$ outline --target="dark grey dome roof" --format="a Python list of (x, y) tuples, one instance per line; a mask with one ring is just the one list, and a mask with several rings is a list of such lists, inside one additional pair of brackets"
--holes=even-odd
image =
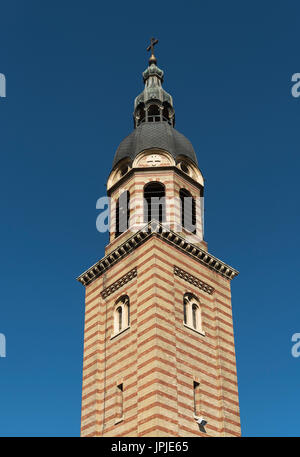
[(152, 148), (157, 148), (167, 150), (175, 159), (180, 155), (184, 155), (197, 164), (197, 158), (193, 147), (190, 141), (166, 122), (146, 122), (141, 124), (129, 135), (121, 142), (116, 152), (113, 163), (113, 167), (121, 160), (125, 158), (130, 158), (132, 161), (141, 151)]

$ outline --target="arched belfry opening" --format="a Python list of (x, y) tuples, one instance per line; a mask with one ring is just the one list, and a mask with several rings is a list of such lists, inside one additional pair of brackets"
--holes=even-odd
[(147, 118), (148, 122), (157, 122), (161, 121), (161, 111), (158, 105), (155, 104), (151, 104), (153, 105), (150, 105), (147, 111)]
[(144, 190), (144, 222), (147, 223), (151, 221), (151, 220), (155, 220), (161, 223), (166, 222), (166, 206), (165, 191), (165, 187), (162, 183), (156, 182), (151, 182), (145, 185)]
[(116, 222), (116, 226), (115, 237), (119, 236), (123, 233), (129, 228), (130, 210), (130, 195), (129, 191), (124, 191), (120, 196), (117, 201), (116, 204), (116, 212), (115, 216)]
[(196, 203), (195, 199), (190, 192), (186, 189), (182, 188), (179, 193), (180, 201), (181, 227), (194, 234), (196, 233)]

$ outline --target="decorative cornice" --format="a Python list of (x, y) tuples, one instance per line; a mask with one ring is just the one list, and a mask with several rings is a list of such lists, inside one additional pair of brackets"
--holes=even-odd
[(205, 282), (199, 279), (187, 272), (176, 266), (174, 266), (174, 274), (186, 281), (211, 295), (214, 291), (215, 289), (211, 286)]
[(202, 264), (224, 277), (231, 280), (238, 275), (238, 271), (223, 262), (194, 244), (190, 243), (184, 238), (158, 222), (153, 220), (119, 246), (80, 275), (77, 280), (84, 285), (88, 285), (98, 277), (145, 242), (151, 237), (155, 236), (161, 239), (198, 261)]
[[(131, 177), (136, 172), (146, 172), (153, 171), (153, 167), (135, 167), (130, 169), (127, 173), (112, 185), (107, 191), (107, 195), (110, 196), (116, 188), (117, 188)], [(188, 181), (193, 185), (201, 190), (204, 188), (200, 183), (190, 176), (185, 173), (176, 166), (174, 165), (168, 165), (166, 166), (159, 166), (155, 167), (155, 171), (168, 171), (172, 170), (177, 174)], [(142, 150), (139, 154), (145, 153), (148, 150)], [(162, 149), (161, 152), (169, 152)], [(113, 170), (114, 170), (118, 167), (116, 166)], [(158, 150), (160, 148), (154, 148)]]
[(135, 266), (135, 268), (131, 270), (105, 289), (102, 291), (101, 295), (103, 299), (110, 295), (124, 285), (137, 276), (137, 269)]

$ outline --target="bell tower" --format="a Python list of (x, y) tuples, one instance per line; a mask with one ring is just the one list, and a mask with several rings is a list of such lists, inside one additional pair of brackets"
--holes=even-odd
[(107, 193), (110, 198), (110, 239), (105, 251), (105, 256), (77, 278), (86, 289), (81, 436), (150, 436), (155, 437), (240, 436), (239, 408), (230, 288), (231, 280), (238, 274), (236, 270), (209, 253), (203, 237), (203, 207), (204, 181), (192, 143), (175, 129), (175, 114), (172, 97), (162, 87), (164, 73), (157, 65), (154, 49), (157, 40), (151, 39), (149, 66), (143, 73), (144, 91), (135, 98), (133, 118), (134, 130), (121, 143), (116, 151), (107, 185)]

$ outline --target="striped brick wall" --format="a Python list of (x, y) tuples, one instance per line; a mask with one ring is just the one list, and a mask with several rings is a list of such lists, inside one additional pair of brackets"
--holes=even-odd
[[(86, 301), (81, 436), (240, 436), (237, 381), (231, 308), (230, 281), (154, 235), (148, 240), (86, 287)], [(183, 325), (183, 294), (191, 292), (199, 298), (205, 336)], [(113, 311), (116, 300), (125, 293), (130, 297), (130, 327), (113, 338)], [(208, 423), (202, 432), (194, 419), (193, 381), (200, 382), (200, 412)], [(174, 273), (174, 265), (213, 288), (213, 293), (208, 292)], [(123, 383), (124, 417), (121, 422), (117, 416), (117, 385)], [(138, 273), (115, 290), (109, 287), (135, 268)], [(107, 290), (109, 294), (102, 298), (102, 293)]]

